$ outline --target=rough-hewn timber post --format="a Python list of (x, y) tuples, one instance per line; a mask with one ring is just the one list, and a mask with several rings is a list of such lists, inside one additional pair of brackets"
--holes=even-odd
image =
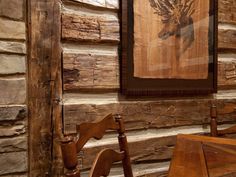
[[(58, 149), (55, 145), (56, 140), (55, 136), (59, 135), (61, 126), (60, 122), (61, 118), (61, 108), (59, 103), (61, 96), (61, 59), (60, 36), (60, 4), (59, 0), (28, 0), (28, 20), (29, 42), (28, 81), (28, 96), (29, 118), (29, 176), (32, 177), (52, 176), (57, 173), (54, 166), (54, 159), (58, 159), (61, 159), (54, 155), (56, 154), (60, 156)], [(55, 160), (55, 165), (59, 161)]]

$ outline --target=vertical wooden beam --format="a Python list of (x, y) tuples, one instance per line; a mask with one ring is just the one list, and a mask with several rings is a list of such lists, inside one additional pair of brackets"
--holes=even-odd
[(60, 101), (62, 92), (61, 89), (61, 66), (60, 27), (60, 4), (59, 0), (28, 0), (28, 27), (29, 39), (28, 50), (29, 55), (28, 64), (28, 98), (29, 120), (29, 177), (48, 176), (53, 176), (54, 172), (54, 167), (53, 169), (54, 162), (53, 160), (59, 158), (55, 155), (58, 148), (55, 147), (55, 136), (59, 136), (61, 124), (61, 110)]

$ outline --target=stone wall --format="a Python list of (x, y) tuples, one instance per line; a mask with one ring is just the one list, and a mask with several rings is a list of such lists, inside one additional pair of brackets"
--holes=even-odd
[(0, 91), (0, 162), (0, 176), (9, 177), (22, 177), (27, 176), (27, 131), (26, 86), (26, 56), (27, 52), (26, 47), (26, 17), (25, 10), (26, 4), (25, 0), (0, 0)]
[[(219, 0), (219, 47), (218, 70), (218, 94), (201, 97), (187, 97), (189, 98), (178, 97), (166, 99), (161, 98), (145, 99), (127, 99), (119, 94), (119, 53), (120, 33), (119, 28), (120, 24), (119, 13), (120, 9), (118, 0), (63, 0), (62, 7), (62, 35), (63, 57), (63, 84), (64, 93), (63, 98), (64, 126), (65, 132), (70, 133), (75, 132), (75, 124), (86, 121), (90, 121), (103, 116), (109, 113), (121, 113), (125, 120), (129, 144), (132, 163), (135, 176), (162, 176), (166, 174), (172, 154), (176, 134), (181, 133), (200, 133), (209, 132), (209, 107), (214, 100), (219, 109), (219, 118), (222, 123), (226, 124), (230, 124), (235, 121), (236, 93), (236, 70), (235, 66), (236, 60), (236, 0)], [(115, 135), (111, 132), (102, 143), (90, 142), (84, 150), (81, 156), (81, 168), (87, 170), (90, 166), (95, 154), (104, 146), (117, 148)], [(112, 171), (112, 176), (120, 175), (122, 172), (120, 167), (115, 167)]]

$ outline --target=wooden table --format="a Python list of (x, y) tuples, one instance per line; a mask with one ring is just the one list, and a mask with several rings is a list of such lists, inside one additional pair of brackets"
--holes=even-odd
[(218, 138), (209, 137), (205, 136), (187, 135), (177, 135), (177, 142), (172, 159), (168, 177), (236, 177), (236, 140), (232, 139)]

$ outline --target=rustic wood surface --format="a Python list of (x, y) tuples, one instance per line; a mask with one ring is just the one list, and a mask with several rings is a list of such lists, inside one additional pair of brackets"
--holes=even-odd
[[(107, 85), (114, 85), (114, 80), (104, 79), (104, 75), (93, 75), (93, 79), (85, 78), (89, 72), (84, 73), (83, 70), (89, 71), (92, 66), (96, 66), (96, 60), (90, 59), (97, 55), (101, 56), (109, 54), (107, 46), (117, 46), (119, 35), (114, 33), (106, 32), (112, 41), (97, 40), (95, 26), (89, 25), (105, 13), (109, 19), (118, 13), (117, 0), (108, 2), (116, 9), (108, 8), (105, 0), (98, 0), (94, 1), (84, 0), (63, 0), (63, 15), (73, 16), (64, 25), (64, 29), (67, 25), (71, 27), (70, 34), (62, 40), (63, 46), (63, 61), (64, 69), (63, 73), (64, 87), (64, 91), (73, 93), (69, 102), (66, 93), (63, 100), (64, 118), (65, 133), (74, 132), (76, 127), (73, 124), (86, 121), (91, 121), (97, 118), (105, 116), (106, 112), (119, 112), (123, 114), (128, 135), (131, 152), (131, 158), (135, 176), (165, 176), (169, 166), (162, 167), (155, 163), (167, 161), (171, 158), (174, 142), (174, 136), (176, 133), (191, 132), (197, 133), (201, 128), (195, 128), (194, 125), (201, 127), (203, 125), (208, 124), (210, 119), (209, 108), (211, 101), (216, 99), (221, 109), (219, 117), (221, 123), (233, 123), (235, 114), (234, 109), (235, 105), (234, 94), (235, 90), (229, 91), (235, 87), (234, 66), (236, 57), (234, 56), (235, 52), (234, 46), (235, 16), (234, 4), (233, 0), (219, 0), (219, 28), (221, 32), (219, 33), (220, 45), (219, 51), (220, 53), (218, 65), (219, 70), (218, 75), (218, 88), (223, 90), (217, 95), (204, 96), (199, 98), (194, 97), (186, 98), (168, 98), (167, 101), (158, 98), (154, 99), (141, 99), (129, 100), (115, 94), (106, 99), (107, 91), (111, 92), (111, 87)], [(104, 144), (97, 145), (93, 142), (86, 147), (81, 155), (81, 165), (85, 170), (92, 165), (90, 161), (94, 158), (91, 154), (97, 153), (101, 148), (106, 147), (115, 148), (115, 142), (112, 138), (112, 134), (105, 140)], [(119, 78), (119, 68), (114, 66), (114, 60), (110, 60), (106, 63)], [(84, 27), (91, 29), (89, 33), (82, 33), (82, 38), (76, 37)], [(112, 172), (112, 176), (119, 175), (122, 173), (122, 168), (118, 167)], [(91, 84), (93, 80), (97, 79), (101, 81), (102, 86)], [(152, 135), (152, 130), (166, 128), (166, 131), (171, 132), (171, 136), (163, 129)], [(89, 58), (92, 62), (83, 63), (83, 68), (81, 62)], [(71, 25), (72, 19), (76, 20), (75, 26)], [(112, 54), (115, 60), (118, 55)], [(137, 133), (137, 135), (131, 136), (132, 132)], [(81, 23), (86, 22), (87, 26)], [(102, 89), (101, 95), (98, 92)], [(85, 90), (87, 94), (82, 94)], [(81, 88), (86, 85), (87, 84), (86, 88)], [(148, 143), (150, 147), (145, 146)], [(106, 85), (102, 81), (106, 81)], [(117, 89), (120, 85), (116, 85)]]
[(71, 14), (66, 13), (62, 14), (62, 38), (64, 39), (77, 41), (94, 42), (112, 42), (116, 43), (119, 42), (119, 23), (117, 17), (111, 16), (95, 16), (72, 14)]
[(27, 177), (28, 165), (28, 158), (27, 153), (28, 149), (27, 134), (28, 132), (27, 127), (27, 120), (26, 91), (27, 87), (26, 74), (26, 28), (25, 17), (26, 11), (25, 0), (8, 0), (10, 1), (0, 0), (0, 72), (0, 87), (1, 91), (0, 96), (0, 167), (0, 176), (5, 177)]
[(208, 137), (189, 135), (178, 135), (177, 140), (176, 146), (174, 152), (169, 172), (169, 177), (182, 177), (186, 176), (197, 177), (213, 177), (234, 176), (235, 174), (235, 168), (236, 160), (235, 162), (236, 141), (231, 139), (219, 138)]
[(26, 80), (24, 77), (21, 77), (17, 78), (10, 79), (6, 78), (0, 78), (0, 90), (1, 90), (0, 94), (1, 100), (0, 98), (0, 103), (1, 105), (20, 104), (25, 104), (26, 102)]
[(230, 30), (225, 30), (219, 29), (218, 41), (218, 45), (219, 49), (223, 49), (234, 50), (236, 49), (236, 30), (228, 29)]
[(219, 13), (218, 11), (219, 17), (219, 22), (232, 24), (236, 24), (236, 2), (233, 0), (221, 0), (217, 1), (219, 2)]
[(24, 42), (18, 42), (4, 41), (0, 41), (0, 52), (2, 53), (6, 53), (11, 54), (9, 53), (22, 54), (26, 54), (26, 46)]
[(118, 60), (118, 56), (109, 54), (99, 54), (79, 53), (63, 53), (63, 60), (64, 86), (64, 90), (87, 89), (95, 88), (114, 89), (118, 89), (119, 85), (119, 76), (118, 69), (119, 71)]
[[(132, 101), (128, 102), (126, 101), (117, 103), (97, 104), (90, 103), (67, 105), (64, 106), (64, 117), (67, 117), (64, 121), (65, 131), (75, 132), (75, 124), (83, 122), (91, 121), (104, 116), (108, 113), (115, 113), (117, 112), (123, 115), (127, 131), (128, 130), (132, 130), (154, 128), (158, 128), (189, 125), (198, 125), (205, 124), (209, 123), (210, 119), (210, 107), (212, 100), (210, 99), (191, 99), (187, 100), (183, 100), (155, 101), (145, 101), (141, 102), (137, 101)], [(226, 121), (235, 121), (235, 110), (234, 110), (236, 102), (234, 99), (230, 100), (231, 99), (225, 100), (218, 100), (219, 114), (219, 122)]]
[[(27, 152), (25, 151), (21, 151), (23, 152), (15, 152), (5, 153), (0, 155), (0, 163), (1, 167), (0, 170), (0, 174), (7, 174), (21, 172), (27, 172)], [(8, 165), (10, 164), (11, 166)], [(12, 163), (9, 163), (10, 162)]]
[(230, 54), (222, 54), (224, 55), (220, 55), (218, 59), (218, 89), (226, 89), (235, 88), (236, 80), (235, 82), (236, 76), (236, 59), (236, 55)]
[(61, 84), (59, 79), (60, 77), (60, 71), (58, 70), (60, 61), (60, 53), (61, 55), (60, 46), (60, 7), (59, 1), (55, 0), (51, 1), (47, 0), (31, 0), (28, 5), (29, 10), (28, 15), (29, 24), (28, 22), (29, 36), (29, 58), (28, 65), (29, 63), (28, 78), (28, 96), (29, 118), (29, 124), (30, 128), (29, 133), (29, 176), (33, 177), (38, 176), (52, 176), (57, 174), (56, 170), (54, 165), (58, 163), (57, 159), (60, 155), (55, 147), (55, 143), (54, 139), (57, 134), (58, 136), (58, 126), (60, 126), (60, 122), (58, 121), (60, 109), (58, 107), (60, 100), (60, 92), (58, 89)]
[(87, 5), (91, 5), (92, 7), (99, 8), (99, 7), (111, 9), (119, 9), (119, 0), (91, 0), (93, 1), (89, 0), (63, 0), (64, 3), (72, 3), (76, 4), (77, 3), (81, 3), (76, 5), (82, 5), (80, 6), (85, 5), (83, 6)]
[[(90, 54), (90, 51), (87, 51), (87, 53), (83, 52), (71, 53), (64, 53), (63, 61), (64, 63), (63, 78), (64, 90), (73, 91), (79, 90), (80, 91), (86, 90), (87, 91), (97, 90), (101, 89), (106, 90), (110, 90), (119, 89), (120, 86), (119, 81), (119, 73), (118, 56), (114, 55), (96, 54)], [(218, 65), (218, 89), (232, 89), (236, 88), (236, 83), (235, 79), (236, 77), (235, 68), (236, 56), (228, 57), (224, 58), (219, 58)], [(103, 61), (98, 62), (99, 58), (104, 59), (104, 63)]]
[(23, 20), (25, 18), (25, 14), (24, 11), (25, 13), (24, 7), (25, 9), (25, 0), (20, 0), (14, 1), (16, 0), (10, 0), (6, 1), (4, 0), (0, 0), (0, 8), (1, 6), (0, 12), (0, 16), (11, 19), (16, 20)]
[(26, 38), (26, 34), (25, 29), (26, 31), (25, 23), (20, 21), (14, 21), (7, 19), (1, 18), (0, 16), (0, 38), (3, 39), (10, 39), (25, 40)]

